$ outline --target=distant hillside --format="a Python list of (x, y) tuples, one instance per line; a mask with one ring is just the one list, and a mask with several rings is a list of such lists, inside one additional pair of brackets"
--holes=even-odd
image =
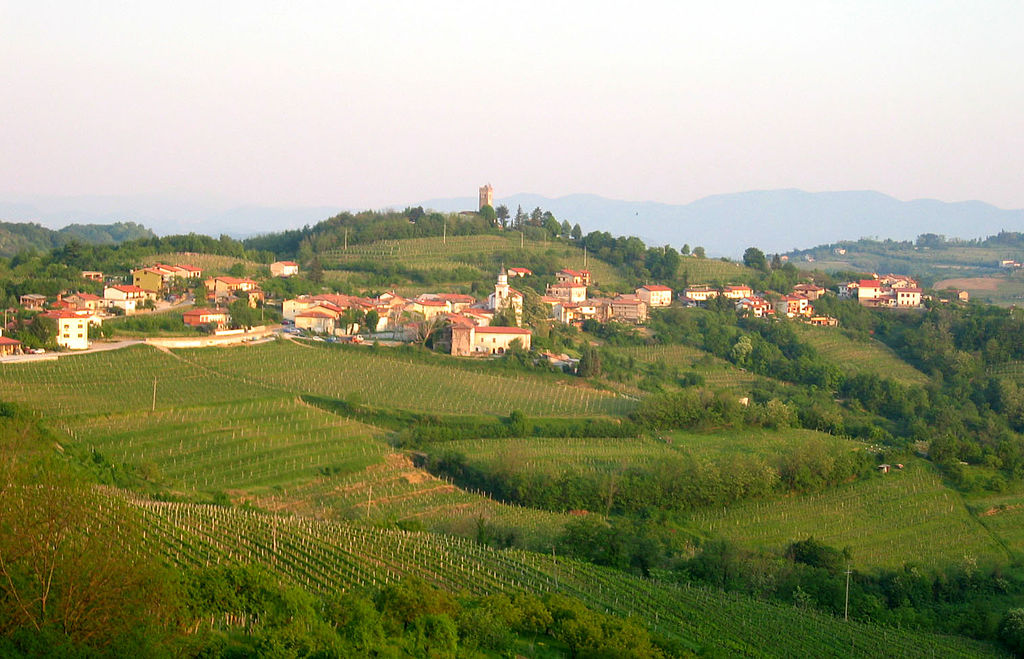
[[(808, 192), (792, 189), (755, 191), (709, 196), (686, 205), (613, 200), (587, 194), (570, 195), (553, 199), (531, 194), (521, 194), (498, 199), (496, 203), (506, 205), (514, 213), (518, 205), (528, 211), (537, 206), (550, 211), (559, 219), (581, 224), (585, 231), (602, 230), (617, 235), (636, 235), (651, 245), (703, 245), (710, 255), (740, 256), (747, 246), (756, 246), (769, 253), (779, 253), (820, 244), (873, 236), (909, 241), (924, 233), (970, 238), (1024, 228), (1024, 210), (1004, 210), (979, 201), (950, 203), (927, 199), (904, 201), (873, 191)], [(475, 208), (476, 198), (436, 199), (421, 203), (425, 207), (447, 212)]]
[(108, 225), (94, 224), (72, 224), (56, 231), (34, 223), (16, 223), (0, 222), (0, 256), (12, 256), (20, 251), (32, 249), (40, 251), (45, 251), (63, 246), (73, 240), (89, 244), (113, 245), (136, 239), (156, 237), (152, 231), (141, 225), (131, 222), (120, 222)]

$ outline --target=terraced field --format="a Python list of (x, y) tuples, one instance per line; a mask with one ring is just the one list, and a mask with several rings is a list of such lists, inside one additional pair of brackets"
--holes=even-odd
[(669, 345), (633, 346), (614, 349), (620, 354), (632, 357), (638, 361), (653, 363), (662, 360), (667, 366), (696, 372), (703, 376), (707, 386), (714, 389), (719, 388), (741, 391), (757, 380), (758, 376), (737, 367), (726, 361), (697, 348), (679, 344)]
[(960, 495), (944, 486), (934, 468), (924, 461), (914, 460), (902, 471), (893, 471), (883, 477), (853, 483), (822, 493), (779, 500), (741, 504), (725, 510), (708, 510), (692, 515), (692, 522), (709, 534), (721, 536), (749, 546), (781, 550), (791, 541), (811, 537), (836, 547), (851, 547), (854, 568), (895, 567), (910, 562), (926, 566), (959, 564), (968, 556), (982, 563), (992, 560), (1006, 560), (1007, 552), (966, 508)]
[(22, 404), (46, 416), (73, 416), (85, 414), (125, 413), (150, 411), (153, 406), (155, 380), (156, 384), (156, 411), (194, 405), (222, 403), (280, 395), (257, 382), (245, 383), (223, 377), (150, 347), (142, 345), (119, 350), (64, 357), (58, 360), (42, 362), (0, 364), (0, 398)]
[(754, 272), (741, 263), (730, 261), (722, 261), (718, 259), (701, 259), (690, 257), (682, 257), (678, 270), (678, 279), (680, 284), (685, 274), (688, 284), (706, 284), (717, 283), (728, 284), (743, 281)]
[(797, 330), (801, 339), (815, 348), (824, 358), (835, 363), (844, 369), (848, 374), (871, 373), (892, 379), (904, 384), (924, 385), (928, 380), (928, 376), (904, 361), (886, 345), (874, 339), (863, 340), (851, 337), (834, 328), (818, 327), (798, 325)]
[(442, 363), (432, 364), (405, 358), (399, 353), (372, 350), (368, 348), (344, 349), (288, 341), (271, 343), (240, 349), (197, 349), (177, 352), (189, 363), (253, 386), (266, 386), (283, 391), (340, 398), (357, 395), (363, 403), (377, 407), (394, 407), (418, 411), (455, 414), (485, 414), (506, 415), (515, 410), (538, 416), (580, 416), (621, 414), (631, 409), (634, 403), (628, 399), (604, 392), (572, 386), (567, 382), (526, 377), (519, 378), (464, 369)]
[(154, 413), (115, 413), (75, 419), (64, 428), (73, 440), (98, 451), (111, 461), (142, 467), (151, 479), (171, 488), (188, 490), (253, 489), (279, 484), (292, 485), (313, 479), (325, 472), (359, 473), (370, 464), (380, 462), (387, 449), (379, 430), (323, 411), (290, 398), (279, 398), (161, 410)]
[[(562, 592), (579, 598), (593, 608), (621, 615), (634, 615), (654, 630), (678, 639), (695, 653), (717, 656), (1000, 656), (993, 646), (958, 638), (894, 630), (837, 619), (783, 605), (776, 605), (696, 587), (681, 586), (632, 577), (613, 570), (546, 555), (513, 550), (495, 550), (470, 541), (433, 534), (408, 532), (211, 506), (147, 501), (128, 497), (127, 502), (142, 516), (146, 531), (143, 546), (128, 546), (127, 551), (156, 551), (172, 562), (186, 567), (228, 563), (258, 563), (290, 582), (321, 592), (381, 585), (412, 574), (449, 590), (481, 594), (524, 590), (532, 593)], [(116, 526), (121, 506), (114, 499), (97, 514)]]
[(625, 468), (655, 464), (669, 457), (685, 454), (696, 458), (728, 465), (739, 456), (755, 456), (770, 462), (776, 457), (803, 445), (819, 444), (853, 450), (863, 445), (810, 430), (790, 429), (779, 432), (758, 430), (722, 433), (695, 433), (680, 431), (665, 434), (662, 438), (549, 438), (473, 439), (448, 442), (444, 447), (464, 454), (470, 463), (481, 465), (491, 469), (500, 468), (523, 472), (557, 474), (567, 470), (594, 473), (612, 473)]

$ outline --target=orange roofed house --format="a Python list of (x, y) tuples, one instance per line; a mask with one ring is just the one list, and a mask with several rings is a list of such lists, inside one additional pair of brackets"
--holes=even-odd
[(661, 285), (646, 285), (635, 290), (637, 297), (645, 302), (648, 307), (666, 307), (671, 305), (673, 291), (670, 287)]
[(284, 278), (299, 275), (299, 267), (297, 263), (290, 261), (278, 261), (270, 264), (270, 272), (273, 277), (280, 277)]
[(497, 354), (504, 354), (514, 341), (519, 341), (523, 349), (530, 350), (532, 334), (530, 330), (516, 327), (487, 326), (481, 327), (475, 326), (469, 323), (452, 324), (452, 354), (458, 356), (467, 356)]
[(186, 325), (193, 327), (199, 327), (205, 325), (214, 325), (221, 328), (230, 322), (230, 316), (226, 310), (217, 308), (194, 308), (183, 313), (183, 320)]

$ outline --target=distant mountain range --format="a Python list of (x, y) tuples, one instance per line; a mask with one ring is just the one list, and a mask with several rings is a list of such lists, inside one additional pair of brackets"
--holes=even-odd
[[(912, 239), (923, 233), (943, 234), (949, 237), (970, 238), (988, 236), (1003, 230), (1024, 231), (1024, 209), (1006, 210), (978, 201), (949, 203), (927, 199), (903, 201), (875, 191), (808, 192), (788, 189), (736, 193), (711, 196), (683, 205), (615, 200), (585, 193), (552, 198), (531, 194), (518, 194), (496, 200), (514, 212), (519, 205), (527, 212), (536, 207), (551, 211), (558, 219), (580, 224), (585, 231), (601, 230), (616, 235), (636, 235), (649, 244), (704, 246), (709, 255), (738, 257), (747, 246), (757, 246), (769, 254), (864, 237)], [(223, 233), (239, 238), (314, 224), (345, 210), (341, 207), (277, 207), (245, 206), (153, 196), (115, 197), (30, 198), (0, 203), (0, 220), (15, 222), (33, 221), (55, 229), (70, 223), (109, 223), (128, 220), (148, 226), (160, 235), (193, 232), (216, 236)], [(439, 211), (475, 210), (477, 202), (475, 196), (396, 204), (395, 208), (420, 205)]]
[[(973, 238), (991, 235), (1003, 230), (1024, 231), (1024, 209), (1006, 210), (978, 201), (950, 203), (928, 199), (905, 201), (874, 191), (809, 192), (793, 189), (746, 192), (709, 196), (685, 205), (613, 200), (586, 194), (570, 195), (553, 199), (531, 194), (520, 194), (498, 199), (494, 203), (507, 205), (513, 215), (519, 205), (527, 212), (538, 206), (553, 213), (558, 219), (581, 224), (585, 231), (600, 230), (616, 235), (635, 235), (652, 245), (668, 244), (678, 248), (684, 244), (704, 246), (709, 255), (739, 256), (748, 246), (756, 246), (768, 253), (779, 253), (844, 240), (856, 240), (863, 237), (900, 240), (913, 239), (924, 233), (944, 234), (948, 237)], [(449, 211), (475, 208), (476, 198), (431, 199), (421, 205), (440, 211)]]

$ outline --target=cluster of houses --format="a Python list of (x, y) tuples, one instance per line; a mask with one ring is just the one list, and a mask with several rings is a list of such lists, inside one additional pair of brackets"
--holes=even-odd
[(727, 285), (719, 289), (704, 285), (687, 287), (682, 293), (679, 299), (684, 306), (700, 306), (709, 300), (720, 297), (734, 301), (737, 310), (758, 318), (783, 315), (788, 318), (801, 320), (809, 324), (823, 326), (836, 326), (839, 322), (834, 318), (815, 314), (813, 302), (825, 294), (826, 290), (822, 287), (812, 284), (797, 284), (790, 294), (769, 298), (764, 295), (756, 295), (750, 285)]
[(915, 280), (906, 276), (890, 274), (881, 277), (876, 276), (872, 279), (868, 279), (844, 283), (839, 286), (839, 293), (840, 297), (856, 298), (862, 306), (877, 308), (916, 308), (921, 306), (923, 292)]

